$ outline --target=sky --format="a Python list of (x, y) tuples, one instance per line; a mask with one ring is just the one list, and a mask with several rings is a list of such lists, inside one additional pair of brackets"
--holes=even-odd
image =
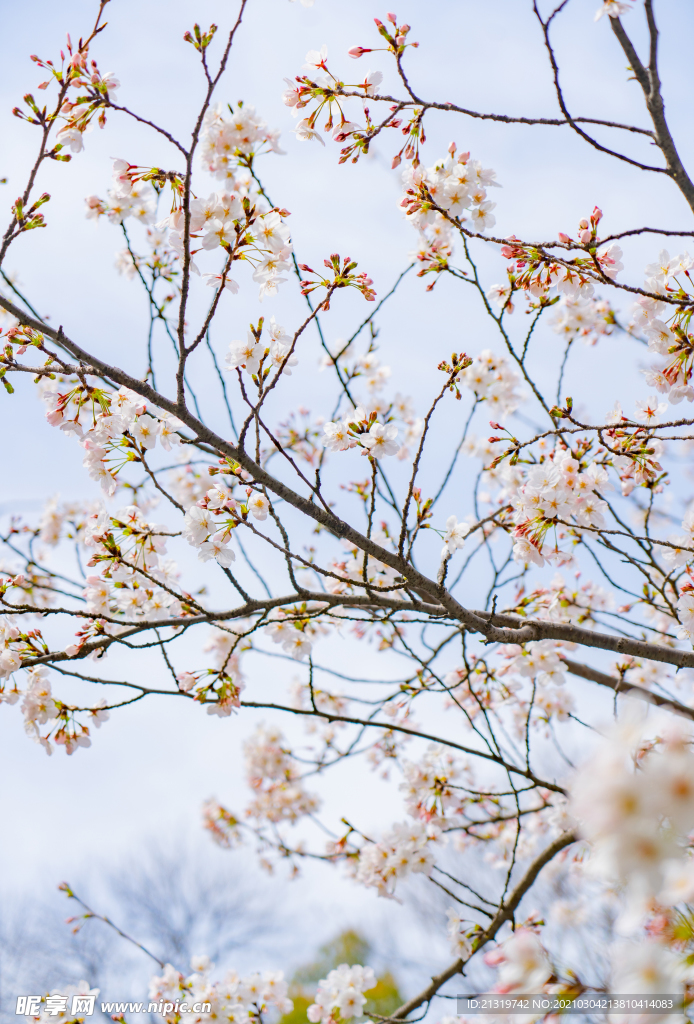
[[(49, 758), (23, 735), (17, 708), (1, 707), (0, 878), (6, 891), (28, 891), (116, 860), (158, 835), (176, 839), (200, 830), (200, 803), (212, 796), (237, 807), (241, 802), (242, 739), (258, 720), (257, 713), (220, 721), (181, 701), (125, 709), (97, 734), (91, 750)], [(291, 132), (295, 122), (282, 102), (283, 78), (300, 73), (306, 51), (324, 44), (341, 75), (383, 69), (385, 90), (403, 91), (382, 52), (352, 64), (345, 52), (353, 45), (376, 45), (372, 19), (386, 14), (373, 0), (317, 0), (312, 9), (286, 0), (251, 0), (218, 98), (252, 103), (272, 127), (280, 128), (286, 156), (265, 156), (260, 172), (272, 198), (291, 211), (292, 237), (299, 259), (312, 264), (332, 252), (353, 256), (383, 296), (408, 263), (417, 239), (399, 211), (400, 178), (390, 167), (397, 133), (380, 140), (367, 160), (339, 167), (337, 146), (300, 143)], [(85, 150), (68, 165), (52, 164), (42, 170), (41, 184), (53, 197), (44, 209), (49, 226), (16, 242), (6, 263), (36, 307), (78, 341), (141, 375), (144, 301), (135, 284), (113, 271), (114, 252), (122, 246), (116, 228), (84, 218), (84, 196), (106, 193), (113, 157), (176, 169), (176, 151), (130, 119), (111, 113), (106, 130), (88, 135)], [(689, 230), (693, 216), (673, 184), (589, 149), (566, 128), (520, 127), (436, 113), (429, 120), (423, 162), (434, 164), (453, 139), (498, 175), (496, 233), (541, 239), (574, 228), (599, 203), (609, 232), (646, 224)], [(558, 117), (542, 40), (527, 0), (398, 2), (397, 15), (409, 22), (420, 47), (407, 53), (408, 72), (419, 96), (512, 115)], [(107, 9), (108, 27), (93, 48), (102, 71), (114, 71), (122, 83), (119, 100), (184, 138), (200, 102), (203, 85), (192, 49), (181, 37), (194, 21), (228, 27), (236, 5), (218, 0), (112, 0)], [(384, 361), (392, 365), (395, 388), (424, 401), (437, 385), (436, 363), (454, 350), (478, 351), (499, 345), (481, 311), (452, 280), (441, 280), (432, 294), (412, 276), (377, 318)], [(84, 0), (5, 2), (0, 41), (0, 177), (0, 214), (20, 192), (33, 157), (36, 131), (10, 114), (12, 108), (42, 77), (28, 56), (55, 57), (68, 30), (76, 38), (90, 26), (96, 4)], [(0, 500), (0, 516), (15, 511), (34, 517), (47, 497), (59, 493), (63, 499), (95, 496), (76, 449), (44, 423), (40, 404), (27, 385), (0, 406), (7, 458)], [(592, 22), (597, 0), (573, 0), (556, 33), (566, 96), (574, 113), (646, 124), (638, 87), (625, 79), (624, 59), (605, 20)], [(572, 384), (578, 407), (604, 415), (618, 397), (627, 402), (635, 387), (647, 397), (631, 347), (616, 337), (575, 355)], [(688, 77), (679, 49), (694, 27), (694, 8), (685, 0), (670, 0), (657, 12), (663, 33), (662, 62), (667, 112), (685, 164), (694, 165), (694, 141), (688, 128)], [(316, 931), (372, 913), (373, 896), (321, 871), (297, 890), (308, 905), (329, 908)], [(249, 279), (220, 318), (219, 349), (245, 332), (248, 321), (272, 313), (289, 327), (303, 320), (304, 307), (289, 289), (261, 307)], [(365, 769), (337, 772), (325, 794), (348, 812), (359, 808), (370, 829), (391, 818), (387, 786)], [(325, 415), (316, 338), (309, 338), (300, 358), (313, 370), (293, 377), (286, 391), (288, 404), (304, 404)], [(352, 294), (335, 304), (326, 328), (330, 342), (346, 336), (365, 315), (362, 297)], [(532, 359), (540, 381), (556, 370), (562, 351), (546, 327)], [(657, 242), (640, 238), (626, 250), (626, 277), (639, 284), (643, 265), (657, 256)], [(256, 680), (261, 690), (292, 674), (284, 664), (257, 657)], [(492, 249), (480, 251), (480, 268), (489, 285), (504, 278), (504, 261)], [(359, 654), (365, 674), (394, 668), (366, 652)], [(646, 144), (629, 137), (619, 140), (629, 153), (652, 159)], [(201, 287), (193, 293), (191, 319), (200, 314), (207, 296)], [(207, 400), (210, 370), (199, 370), (192, 378)], [(151, 656), (142, 655), (142, 674), (159, 672)], [(638, 41), (643, 35), (636, 13), (627, 24)], [(438, 441), (452, 428), (445, 420)]]

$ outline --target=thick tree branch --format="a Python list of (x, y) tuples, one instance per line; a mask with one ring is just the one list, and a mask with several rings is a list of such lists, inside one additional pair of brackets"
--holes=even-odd
[(184, 408), (162, 395), (145, 382), (91, 355), (66, 336), (60, 326), (57, 331), (35, 320), (8, 300), (0, 296), (0, 305), (19, 320), (59, 342), (78, 359), (95, 367), (97, 371), (120, 386), (126, 386), (157, 406), (179, 417), (196, 435), (197, 439), (236, 461), (259, 483), (338, 537), (347, 541), (400, 573), (406, 581), (430, 602), (440, 603), (443, 612), (452, 616), (468, 631), (483, 634), (488, 642), (521, 644), (546, 638), (571, 641), (581, 645), (666, 663), (682, 667), (694, 667), (694, 653), (665, 648), (660, 645), (623, 637), (612, 636), (573, 625), (539, 620), (525, 620), (520, 616), (494, 616), (494, 622), (508, 622), (508, 625), (492, 625), (490, 613), (478, 613), (464, 607), (444, 587), (417, 570), (402, 557), (378, 544), (332, 513), (320, 507), (265, 471), (243, 450), (219, 436)]
[[(523, 897), (533, 885), (543, 867), (548, 863), (562, 850), (577, 840), (574, 832), (564, 832), (534, 860), (523, 877), (499, 910), (488, 927), (477, 941), (473, 955), (494, 938), (503, 924), (512, 919)], [(415, 996), (397, 1009), (389, 1020), (397, 1021), (405, 1019), (411, 1012), (431, 1000), (446, 982), (462, 971), (465, 965), (472, 957), (458, 959), (445, 970), (432, 978), (431, 983)]]
[(650, 36), (650, 60), (648, 68), (643, 65), (619, 18), (609, 18), (612, 29), (626, 56), (643, 92), (647, 108), (653, 124), (655, 141), (663, 154), (666, 164), (666, 172), (676, 183), (694, 213), (694, 184), (686, 171), (678, 153), (665, 116), (661, 87), (657, 66), (657, 32), (652, 6), (652, 0), (647, 0), (645, 4)]

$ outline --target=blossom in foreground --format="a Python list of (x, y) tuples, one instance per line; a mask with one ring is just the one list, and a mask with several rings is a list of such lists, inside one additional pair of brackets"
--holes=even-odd
[(683, 722), (673, 723), (656, 749), (646, 736), (646, 720), (632, 709), (609, 733), (579, 773), (572, 788), (571, 812), (580, 823), (582, 834), (593, 843), (595, 869), (608, 879), (616, 878), (626, 885), (632, 905), (640, 905), (640, 901), (656, 897), (661, 891), (672, 887), (674, 864), (682, 864), (685, 859), (685, 841), (694, 825), (694, 754), (691, 749), (691, 736)]
[(400, 447), (396, 440), (398, 429), (394, 424), (385, 425), (375, 422), (371, 427), (368, 433), (360, 437), (360, 442), (363, 447), (368, 450), (368, 454), (374, 458), (379, 459), (383, 457), (397, 454)]
[(343, 451), (356, 446), (356, 438), (350, 433), (348, 424), (340, 421), (324, 423), (324, 434), (322, 440), (323, 446), (331, 451)]
[(446, 531), (444, 535), (444, 545), (441, 555), (442, 558), (452, 555), (454, 551), (463, 547), (465, 542), (465, 538), (469, 532), (470, 528), (469, 524), (462, 522), (459, 523), (456, 516), (452, 515), (446, 520)]
[(618, 18), (622, 15), (633, 10), (632, 4), (623, 0), (605, 0), (601, 8), (599, 8), (595, 15), (595, 22), (605, 15), (607, 15), (612, 18)]
[(309, 120), (305, 118), (298, 123), (296, 128), (292, 130), (296, 136), (298, 141), (311, 141), (315, 139), (319, 141), (325, 147), (325, 142), (320, 132), (310, 126)]
[(553, 970), (541, 941), (535, 933), (527, 929), (518, 929), (504, 944), (484, 957), (486, 963), (500, 966), (495, 990), (501, 993), (510, 993), (519, 994), (540, 992), (552, 974)]

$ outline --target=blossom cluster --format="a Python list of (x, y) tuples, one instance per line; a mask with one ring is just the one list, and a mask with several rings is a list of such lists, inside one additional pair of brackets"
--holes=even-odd
[[(48, 671), (44, 666), (33, 666), (28, 669), (25, 690), (19, 690), (16, 683), (11, 690), (0, 689), (0, 703), (14, 704), (22, 697), (21, 710), (23, 714), (25, 732), (50, 755), (54, 752), (52, 743), (63, 747), (69, 756), (79, 748), (91, 746), (90, 726), (76, 717), (76, 709), (54, 698)], [(88, 711), (88, 722), (97, 728), (111, 716), (106, 708), (106, 700), (104, 698)]]
[(509, 415), (518, 407), (522, 395), (518, 390), (520, 378), (507, 359), (497, 355), (489, 349), (485, 349), (473, 358), (471, 363), (461, 374), (462, 381), (474, 394), (477, 401), (485, 401), (489, 411), (498, 417)]
[(447, 934), (452, 954), (457, 958), (465, 960), (471, 955), (473, 948), (470, 938), (471, 928), (470, 922), (461, 917), (459, 913), (453, 909), (449, 909), (447, 916), (448, 916)]
[[(578, 526), (595, 527), (604, 526), (607, 503), (595, 493), (609, 482), (607, 471), (598, 462), (592, 462), (584, 471), (570, 450), (558, 450), (552, 458), (530, 468), (523, 484), (519, 487), (514, 504), (515, 538), (514, 559), (519, 562), (532, 562), (543, 566), (547, 556), (543, 554), (543, 546), (547, 533), (557, 525), (557, 521), (564, 522), (574, 518)], [(624, 458), (631, 469), (631, 460)]]
[(487, 188), (500, 187), (494, 170), (482, 167), (479, 161), (472, 159), (469, 152), (458, 153), (456, 145), (451, 143), (448, 157), (431, 167), (410, 165), (403, 170), (402, 177), (404, 194), (399, 204), (404, 210), (408, 221), (418, 230), (420, 239), (415, 258), (422, 264), (420, 275), (430, 272), (437, 272), (445, 268), (453, 251), (453, 232), (456, 225), (463, 225), (472, 233), (481, 233), (494, 226), (496, 221), (493, 212), (497, 204), (487, 199)]
[(580, 337), (586, 345), (595, 345), (600, 337), (611, 335), (615, 321), (615, 315), (608, 301), (594, 297), (586, 298), (581, 295), (574, 297), (567, 295), (562, 295), (556, 307), (556, 312), (551, 321), (554, 332), (570, 341)]
[[(44, 60), (33, 54), (31, 59), (49, 74), (48, 80), (39, 84), (38, 89), (45, 90), (53, 81), (62, 93), (62, 99), (56, 120), (60, 126), (56, 134), (56, 144), (46, 153), (54, 160), (69, 161), (71, 156), (62, 152), (67, 146), (73, 154), (81, 152), (84, 147), (84, 135), (93, 130), (95, 120), (102, 129), (106, 123), (106, 109), (117, 102), (117, 91), (121, 85), (114, 72), (101, 73), (96, 60), (89, 58), (89, 39), (86, 43), (81, 39), (75, 49), (69, 36), (67, 40), (67, 56), (61, 49), (61, 62), (59, 66), (51, 60)], [(33, 124), (41, 124), (46, 114), (46, 109), (41, 113), (32, 93), (24, 95), (24, 102), (28, 108), (28, 114), (16, 106), (13, 111), (14, 115)], [(76, 90), (72, 95), (67, 91)]]
[[(349, 88), (357, 90), (364, 99), (373, 95), (383, 79), (382, 73), (368, 71), (358, 83), (349, 84), (338, 80), (327, 67), (328, 48), (324, 43), (319, 50), (307, 51), (303, 68), (309, 74), (296, 76), (294, 80), (284, 78), (287, 87), (282, 96), (283, 103), (289, 108), (293, 117), (298, 117), (299, 112), (315, 100), (316, 106), (308, 115), (301, 119), (294, 130), (297, 140), (303, 142), (315, 140), (325, 145), (321, 132), (317, 127), (317, 119), (324, 110), (328, 116), (323, 129), (332, 133), (333, 140), (340, 143), (350, 140), (348, 145), (342, 149), (341, 164), (353, 153), (353, 163), (363, 153), (368, 153), (371, 123), (367, 107), (364, 111), (366, 130), (346, 118), (343, 107), (346, 97), (337, 98), (336, 92)], [(399, 127), (400, 121), (390, 119), (390, 127)], [(336, 123), (332, 105), (337, 107), (339, 118)]]
[(310, 602), (298, 607), (273, 609), (269, 616), (270, 622), (263, 633), (276, 644), (281, 645), (284, 652), (298, 661), (310, 655), (314, 641), (330, 630), (325, 623), (314, 620), (314, 615), (323, 608), (317, 602)]
[(527, 644), (522, 648), (513, 645), (506, 648), (506, 654), (511, 657), (507, 668), (509, 673), (518, 675), (522, 678), (535, 680), (533, 696), (535, 710), (548, 722), (551, 717), (558, 721), (567, 721), (570, 713), (576, 709), (573, 694), (564, 686), (566, 679), (559, 651), (559, 646), (555, 641), (544, 640)]
[(201, 134), (202, 151), (201, 156), (204, 165), (211, 174), (231, 190), (235, 192), (240, 168), (249, 166), (254, 157), (264, 152), (271, 152), (282, 155), (284, 151), (279, 148), (279, 130), (270, 130), (266, 122), (259, 117), (252, 105), (239, 103), (235, 110), (229, 107), (226, 115), (221, 104), (212, 105), (204, 116)]
[[(227, 569), (232, 564), (236, 557), (230, 541), (233, 530), (250, 516), (257, 521), (267, 520), (270, 502), (262, 492), (248, 487), (242, 500), (236, 500), (228, 484), (219, 477), (218, 482), (190, 507), (184, 517), (183, 534), (188, 543), (197, 550), (199, 560), (204, 562), (212, 559)], [(235, 484), (236, 478), (227, 473)]]
[(441, 827), (447, 819), (461, 812), (464, 801), (458, 786), (467, 773), (456, 757), (439, 744), (429, 744), (423, 758), (418, 762), (402, 760), (402, 768), (405, 781), (399, 787), (406, 797), (406, 807), (409, 814), (415, 819)]
[(244, 743), (247, 779), (255, 794), (246, 811), (248, 816), (258, 821), (276, 823), (283, 821), (294, 823), (301, 817), (315, 812), (319, 806), (319, 799), (305, 790), (299, 773), (297, 763), (283, 747), (283, 736), (276, 727), (259, 726), (253, 735)]
[[(595, 622), (594, 616), (596, 612), (613, 610), (614, 602), (611, 594), (602, 587), (590, 579), (582, 583), (580, 571), (575, 574), (575, 582), (570, 583), (558, 572), (547, 585), (537, 586), (517, 602), (516, 607), (526, 615), (582, 625)], [(534, 645), (530, 644), (523, 649), (533, 651)]]
[[(273, 315), (267, 325), (261, 320), (259, 328), (254, 331), (248, 330), (246, 341), (231, 341), (225, 360), (227, 370), (231, 371), (241, 368), (251, 377), (260, 380), (267, 376), (273, 368), (284, 375), (291, 376), (292, 368), (298, 364), (298, 358), (293, 353), (291, 339), (282, 326), (276, 323)], [(264, 326), (267, 337), (267, 342), (259, 340)]]
[[(214, 967), (208, 956), (194, 956), (191, 961), (192, 974), (185, 976), (168, 963), (164, 966), (162, 975), (151, 977), (148, 997), (163, 1005), (162, 1016), (171, 1024), (182, 1019), (203, 1023), (224, 1019), (234, 1024), (249, 1024), (262, 1021), (264, 1013), (272, 1007), (282, 1014), (290, 1013), (294, 1005), (287, 995), (288, 988), (282, 971), (268, 971), (241, 976), (232, 969), (219, 981), (212, 981), (210, 975)], [(209, 1010), (197, 1013), (191, 1007), (209, 1003)], [(179, 1004), (187, 1004), (188, 1010), (179, 1009)]]
[(167, 452), (181, 443), (180, 429), (183, 425), (176, 417), (162, 410), (152, 410), (142, 398), (126, 387), (122, 387), (117, 391), (94, 387), (75, 379), (49, 380), (41, 378), (38, 386), (46, 408), (46, 419), (49, 424), (76, 438), (85, 452), (83, 463), (91, 478), (100, 484), (105, 494), (110, 498), (116, 492), (118, 472), (130, 461), (140, 461), (159, 442)]
[(313, 1024), (336, 1024), (351, 1017), (361, 1017), (363, 1008), (367, 1001), (365, 993), (376, 986), (376, 978), (372, 968), (354, 965), (341, 964), (318, 983), (314, 1003), (307, 1007), (307, 1019)]
[[(341, 543), (348, 557), (333, 560), (329, 568), (334, 575), (326, 579), (326, 587), (331, 594), (344, 594), (352, 592), (352, 584), (363, 584), (365, 575), (369, 584), (381, 588), (388, 588), (394, 596), (400, 592), (396, 582), (399, 578), (398, 572), (373, 555), (368, 555), (349, 541), (343, 540)], [(387, 546), (391, 542), (383, 529), (373, 531), (372, 536), (376, 543)]]
[(645, 290), (652, 294), (640, 296), (636, 301), (633, 316), (635, 328), (645, 335), (650, 351), (668, 357), (664, 366), (656, 366), (644, 371), (646, 382), (658, 392), (665, 395), (670, 404), (678, 404), (684, 399), (690, 402), (694, 401), (694, 388), (691, 383), (694, 363), (689, 326), (690, 310), (667, 303), (653, 296), (659, 295), (691, 302), (694, 286), (690, 273), (694, 260), (686, 251), (674, 257), (666, 250), (661, 250), (657, 261), (646, 266)]
[(136, 176), (137, 169), (124, 160), (115, 159), (112, 171), (112, 186), (107, 192), (107, 202), (94, 195), (87, 197), (85, 201), (87, 218), (96, 220), (105, 215), (111, 223), (121, 225), (130, 217), (146, 225), (153, 224), (156, 216), (158, 196), (153, 186), (141, 175)]
[(691, 748), (691, 736), (683, 723), (670, 722), (656, 742), (648, 738), (645, 720), (634, 713), (622, 718), (582, 768), (573, 784), (571, 812), (580, 823), (582, 834), (591, 841), (595, 868), (608, 878), (616, 878), (628, 885), (631, 899), (638, 903), (656, 898), (663, 908), (694, 898), (694, 862), (688, 853), (688, 837), (694, 825), (694, 754)]
[[(259, 297), (274, 296), (280, 284), (287, 280), (280, 275), (288, 269), (292, 247), (284, 220), (288, 211), (272, 209), (258, 188), (251, 172), (254, 156), (264, 152), (283, 153), (278, 144), (279, 132), (271, 132), (251, 107), (240, 104), (230, 120), (223, 116), (221, 106), (210, 107), (204, 118), (201, 134), (203, 164), (212, 175), (223, 182), (222, 191), (212, 193), (206, 198), (193, 197), (188, 204), (187, 220), (192, 249), (187, 263), (193, 273), (201, 274), (193, 255), (199, 251), (213, 251), (222, 248), (229, 256), (222, 273), (205, 273), (207, 284), (237, 293), (239, 285), (230, 275), (232, 260), (245, 260), (253, 265), (253, 280), (260, 285)], [(182, 202), (182, 177), (172, 172), (166, 173), (157, 168), (140, 167), (118, 158), (113, 164), (113, 182), (105, 201), (95, 194), (86, 199), (87, 217), (97, 219), (104, 215), (113, 223), (121, 225), (130, 217), (146, 225), (154, 225), (161, 192), (168, 181), (173, 193), (172, 211), (147, 232), (153, 252), (146, 258), (136, 256), (130, 248), (118, 254), (117, 266), (129, 276), (148, 265), (156, 277), (171, 281), (179, 271), (174, 264), (184, 265), (186, 212)], [(168, 228), (168, 237), (161, 233)]]
[[(551, 996), (573, 998), (587, 988), (575, 971), (567, 971), (563, 977), (560, 968), (552, 962), (532, 920), (525, 927), (517, 928), (511, 937), (483, 956), (485, 963), (498, 969), (494, 991), (504, 994), (522, 995), (544, 992)], [(690, 972), (682, 958), (658, 935), (639, 942), (622, 938), (615, 941), (607, 951), (606, 975), (609, 980), (609, 991), (639, 994), (671, 993), (683, 995), (683, 984), (688, 981)]]
[(559, 232), (559, 242), (571, 250), (584, 251), (585, 255), (563, 257), (550, 255), (542, 248), (522, 242), (511, 234), (501, 249), (501, 255), (511, 262), (508, 274), (510, 282), (506, 285), (494, 285), (487, 296), (502, 307), (507, 307), (514, 291), (523, 291), (531, 304), (546, 305), (550, 300), (550, 293), (554, 288), (559, 296), (586, 301), (593, 298), (595, 281), (614, 281), (623, 268), (621, 248), (614, 242), (601, 246), (597, 228), (604, 213), (596, 206), (590, 217), (580, 220), (575, 242), (567, 233)]
[(359, 446), (362, 450), (361, 454), (376, 459), (397, 454), (402, 446), (397, 442), (398, 428), (394, 423), (383, 423), (378, 421), (376, 410), (369, 413), (362, 407), (358, 407), (346, 414), (344, 420), (325, 422), (324, 435), (321, 441), (324, 447), (333, 452), (344, 451)]
[(520, 994), (541, 992), (554, 971), (541, 941), (535, 932), (527, 928), (516, 929), (512, 937), (492, 951), (484, 955), (485, 964), (499, 967), (495, 988), (496, 992)]
[(412, 873), (430, 874), (435, 863), (431, 845), (439, 838), (440, 832), (437, 826), (418, 821), (408, 823), (396, 824), (377, 842), (367, 842), (360, 850), (355, 873), (356, 880), (366, 886), (375, 888), (381, 896), (392, 896), (398, 881)]

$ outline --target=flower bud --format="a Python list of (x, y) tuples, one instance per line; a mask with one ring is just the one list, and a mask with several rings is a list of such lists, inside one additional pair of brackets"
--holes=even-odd
[(372, 52), (372, 49), (359, 46), (355, 46), (348, 50), (348, 55), (353, 58), (356, 59), (360, 58), (364, 53)]

